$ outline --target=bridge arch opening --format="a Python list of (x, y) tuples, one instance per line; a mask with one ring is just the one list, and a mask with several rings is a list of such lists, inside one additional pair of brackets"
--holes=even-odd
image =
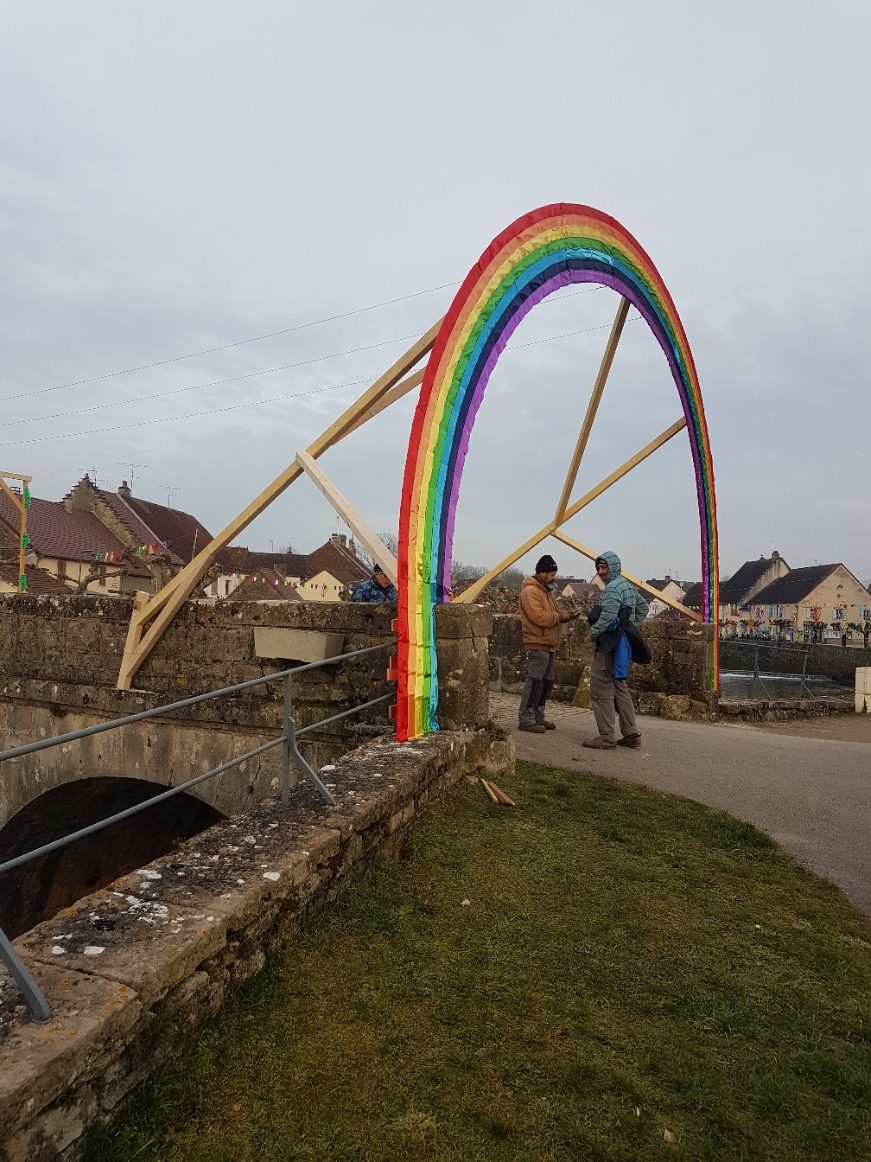
[[(0, 875), (0, 927), (12, 939), (89, 894), (170, 851), (181, 842), (205, 830), (225, 817), (219, 811), (188, 793), (178, 794), (103, 830)], [(49, 790), (25, 806), (0, 829), (0, 864), (149, 799), (167, 788), (143, 779), (98, 777), (81, 779)]]

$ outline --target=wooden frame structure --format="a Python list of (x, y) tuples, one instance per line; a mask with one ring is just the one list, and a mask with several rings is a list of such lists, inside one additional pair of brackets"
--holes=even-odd
[[(309, 477), (372, 556), (380, 562), (391, 581), (397, 584), (397, 562), (361, 517), (315, 462), (323, 453), (423, 382), (425, 366), (412, 370), (430, 353), (441, 325), (440, 319), (321, 434), (305, 451), (297, 452), (292, 462), (259, 495), (175, 577), (156, 595), (137, 594), (117, 683), (119, 689), (130, 689), (135, 675), (198, 582), (222, 550), (302, 474)], [(472, 603), (489, 582), (550, 534), (594, 561), (597, 554), (561, 531), (564, 524), (684, 428), (687, 420), (680, 418), (572, 504), (569, 501), (628, 313), (629, 301), (621, 298), (553, 519), (543, 526), (459, 596), (457, 602)], [(702, 621), (701, 614), (665, 597), (662, 593), (624, 570), (624, 578), (695, 621)]]
[[(18, 550), (19, 572), (19, 587), (21, 583), (20, 579), (24, 577), (26, 586), (26, 561), (28, 514), (28, 506), (25, 496), (25, 492), (29, 487), (32, 477), (14, 472), (0, 470), (0, 488), (9, 498), (19, 512), (19, 541)], [(7, 482), (14, 479), (22, 484), (22, 493), (20, 497)]]

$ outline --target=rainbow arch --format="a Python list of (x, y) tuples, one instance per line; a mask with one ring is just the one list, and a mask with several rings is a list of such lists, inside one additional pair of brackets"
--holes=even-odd
[(438, 695), (434, 605), (449, 600), (453, 533), (463, 467), (476, 414), (499, 355), (524, 316), (550, 293), (571, 283), (592, 282), (612, 288), (631, 302), (647, 322), (665, 354), (681, 400), (694, 463), (701, 534), (703, 618), (715, 622), (719, 601), (716, 507), (712, 458), (698, 377), (685, 331), (667, 288), (649, 256), (631, 234), (613, 218), (588, 206), (559, 203), (538, 208), (517, 219), (493, 240), (464, 279), (441, 326), (429, 359), (411, 429), (402, 490), (399, 527), (398, 684), (396, 720), (397, 739), (408, 740), (438, 728), (435, 719)]

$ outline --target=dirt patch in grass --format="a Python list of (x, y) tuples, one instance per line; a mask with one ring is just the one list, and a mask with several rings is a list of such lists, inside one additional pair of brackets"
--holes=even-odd
[(158, 1074), (112, 1126), (92, 1131), (84, 1158), (90, 1161), (226, 1162), (355, 1159), (641, 1159), (868, 1160), (871, 1126), (871, 927), (832, 886), (807, 873), (755, 828), (697, 804), (576, 772), (522, 763), (505, 785), (519, 809), (493, 807), (479, 786), (465, 783), (414, 830), (399, 861), (380, 863), (233, 1000), (182, 1061)]

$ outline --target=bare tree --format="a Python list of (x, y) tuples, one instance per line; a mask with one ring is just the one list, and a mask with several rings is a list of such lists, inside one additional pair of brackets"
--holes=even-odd
[(506, 569), (495, 578), (495, 583), (504, 587), (514, 592), (519, 592), (521, 588), (524, 576), (523, 572), (518, 566), (513, 566)]

